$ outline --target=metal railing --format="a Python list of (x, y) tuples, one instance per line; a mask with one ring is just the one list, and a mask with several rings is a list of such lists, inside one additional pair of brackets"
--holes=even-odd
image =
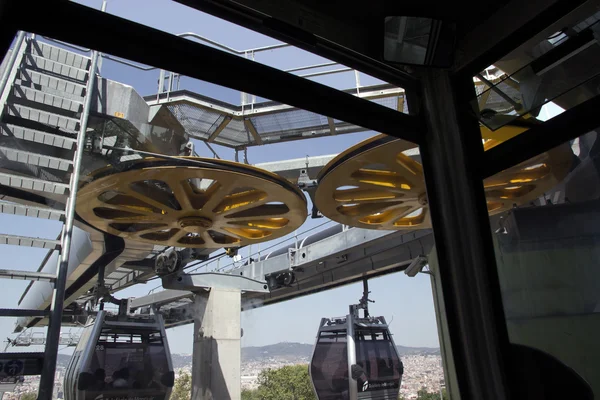
[[(186, 32), (175, 35), (184, 38), (192, 38), (205, 43), (232, 54), (242, 56), (255, 62), (255, 55), (258, 53), (292, 47), (292, 45), (285, 43), (281, 43), (242, 50), (239, 50), (203, 36), (192, 32)], [(166, 93), (166, 102), (168, 102), (170, 97), (170, 92), (173, 91), (174, 83), (174, 79), (177, 78), (177, 91), (179, 88), (179, 75), (170, 71), (161, 70), (158, 84), (157, 97), (157, 102), (161, 94)], [(297, 75), (304, 78), (309, 78), (327, 75), (331, 75), (355, 71), (354, 72), (355, 77), (354, 84), (358, 94), (360, 90), (360, 72), (348, 67), (340, 68)], [(336, 62), (327, 62), (316, 64), (297, 67), (282, 70), (285, 72), (291, 73), (312, 70), (329, 67), (339, 66), (340, 64)], [(240, 91), (241, 103), (242, 107), (249, 105), (252, 107), (256, 102), (256, 96), (250, 95), (251, 100), (246, 102), (247, 94)], [(169, 73), (169, 83), (165, 86), (166, 73)]]
[(250, 54), (273, 50), (288, 47), (293, 47), (289, 44), (281, 43), (243, 50), (238, 50), (193, 32), (183, 32), (185, 33), (176, 34), (176, 36), (186, 38), (190, 37), (197, 39), (202, 42), (210, 44), (220, 49), (234, 54), (241, 55)]
[[(166, 98), (161, 101), (168, 102), (172, 91), (180, 89), (180, 81), (181, 75), (152, 66), (141, 65), (109, 54), (99, 53), (101, 59), (109, 60), (141, 71), (147, 72), (157, 70), (159, 71), (159, 76), (157, 88), (157, 101), (160, 101), (160, 94), (166, 94)], [(226, 45), (193, 32), (184, 32), (174, 36), (193, 39), (234, 55), (242, 56), (253, 61), (256, 61), (255, 55), (259, 53), (293, 47), (292, 45), (286, 43), (282, 43), (240, 50)], [(354, 72), (354, 87), (358, 94), (360, 91), (360, 72), (349, 67), (337, 68), (341, 65), (336, 62), (326, 62), (315, 64), (284, 69), (283, 72), (294, 73), (304, 71), (308, 71), (307, 73), (298, 75), (299, 77), (308, 78), (340, 74), (350, 72)], [(54, 39), (49, 37), (43, 36), (44, 40), (58, 45), (67, 48), (84, 53), (91, 53), (92, 49), (85, 48)], [(249, 106), (251, 111), (256, 103), (256, 96), (251, 94), (240, 92), (240, 103), (242, 107)], [(335, 67), (330, 69), (319, 71), (316, 70), (329, 67)], [(0, 77), (0, 90), (2, 86), (2, 81)]]

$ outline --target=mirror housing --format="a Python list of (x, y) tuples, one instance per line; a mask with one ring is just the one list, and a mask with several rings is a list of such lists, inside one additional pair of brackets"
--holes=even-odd
[(423, 17), (409, 16), (388, 16), (384, 18), (383, 59), (386, 63), (412, 65), (443, 68), (448, 68), (453, 65), (456, 40), (456, 23)]

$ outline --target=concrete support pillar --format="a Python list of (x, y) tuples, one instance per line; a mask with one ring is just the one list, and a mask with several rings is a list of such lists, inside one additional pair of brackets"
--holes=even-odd
[(192, 400), (240, 400), (241, 394), (241, 291), (236, 289), (213, 289), (205, 293), (200, 292), (195, 295), (195, 307), (193, 357), (192, 372)]

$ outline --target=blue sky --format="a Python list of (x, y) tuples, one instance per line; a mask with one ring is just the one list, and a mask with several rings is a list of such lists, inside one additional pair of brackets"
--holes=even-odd
[[(243, 346), (263, 345), (284, 341), (312, 343), (321, 317), (346, 314), (348, 305), (356, 302), (362, 294), (362, 284), (355, 284), (275, 305), (244, 312), (241, 319), (244, 330)], [(395, 274), (370, 281), (371, 296), (376, 302), (370, 307), (373, 315), (384, 315), (391, 324), (396, 343), (409, 346), (439, 346), (429, 277), (425, 274), (410, 279), (403, 274)], [(237, 49), (246, 49), (277, 43), (275, 40), (169, 1), (145, 0), (113, 0), (108, 2), (108, 12), (172, 33), (194, 32)], [(252, 148), (248, 150), (249, 162), (256, 163), (337, 153), (374, 134), (373, 131), (355, 134), (307, 140)], [(101, 72), (103, 76), (132, 86), (142, 95), (155, 94), (157, 86), (158, 71), (142, 72), (104, 59)], [(51, 221), (34, 221), (20, 217), (0, 215), (0, 233), (55, 238), (61, 226)], [(297, 49), (284, 49), (256, 55), (256, 61), (283, 69), (325, 62), (322, 58)], [(0, 245), (1, 258), (10, 262), (1, 268), (35, 270), (45, 254), (43, 250)], [(180, 87), (239, 105), (241, 95), (237, 91), (184, 77)], [(175, 353), (191, 353), (192, 326), (169, 329), (168, 334), (171, 350)], [(0, 280), (3, 291), (0, 307), (14, 307), (28, 282)], [(339, 89), (353, 87), (355, 83), (354, 72), (314, 79)], [(144, 295), (157, 285), (155, 281), (117, 293), (119, 297), (132, 297)], [(0, 338), (10, 336), (15, 320), (0, 319)], [(298, 230), (301, 232), (324, 222), (324, 219), (309, 220)], [(216, 147), (221, 158), (233, 159), (233, 150)], [(376, 79), (361, 74), (361, 85), (378, 83)], [(196, 150), (200, 155), (211, 156), (203, 144), (197, 142)], [(100, 8), (101, 1), (79, 1), (91, 7)]]

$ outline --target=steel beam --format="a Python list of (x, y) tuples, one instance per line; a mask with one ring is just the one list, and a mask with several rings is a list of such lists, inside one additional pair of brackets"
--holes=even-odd
[(138, 270), (136, 271), (129, 271), (123, 277), (113, 279), (113, 275), (108, 275), (110, 276), (105, 279), (109, 280), (113, 280), (114, 282), (109, 284), (112, 292), (117, 291), (125, 288), (137, 283), (146, 283), (147, 280), (155, 276), (154, 270)]
[[(321, 262), (314, 262), (306, 265), (296, 273), (297, 281), (287, 287), (283, 287), (273, 290), (269, 293), (246, 293), (242, 298), (242, 309), (251, 309), (277, 303), (363, 281), (365, 277), (369, 279), (404, 270), (413, 260), (421, 254), (428, 254), (433, 248), (433, 236), (429, 229), (402, 234), (398, 232), (389, 237), (365, 247), (349, 249), (347, 257), (335, 257)], [(164, 299), (163, 310), (169, 317), (167, 326), (178, 326), (191, 323), (195, 311), (192, 305), (188, 302), (179, 301), (169, 302)], [(277, 257), (280, 262), (280, 268), (286, 268), (288, 264), (287, 255)], [(280, 272), (288, 271), (284, 269)]]
[[(282, 273), (294, 272), (296, 281), (288, 287), (282, 287), (270, 291), (256, 292), (246, 292), (243, 296), (243, 303), (259, 306), (280, 302), (360, 281), (366, 276), (375, 277), (403, 270), (414, 258), (430, 252), (433, 247), (433, 236), (430, 230), (422, 230), (410, 232), (389, 232), (375, 231), (352, 228), (325, 239), (303, 247), (297, 251), (293, 248), (287, 253), (264, 260), (254, 262), (246, 266), (228, 271), (228, 276), (243, 277), (255, 280), (264, 280), (266, 275), (275, 275)], [(191, 298), (191, 292), (177, 290), (164, 290), (131, 300), (131, 308), (158, 306), (164, 310), (175, 309), (185, 311), (176, 315), (186, 318), (193, 315), (193, 309), (188, 309), (191, 305), (181, 300)], [(178, 325), (192, 322), (191, 318), (172, 322)]]
[(0, 116), (3, 115), (7, 100), (12, 90), (13, 83), (20, 67), (21, 61), (27, 47), (26, 32), (21, 31), (17, 36), (13, 49), (8, 59), (4, 70), (0, 79)]
[(336, 129), (334, 119), (333, 119), (329, 117), (327, 119), (331, 135), (335, 135), (336, 133)]
[(173, 303), (178, 301), (184, 298), (191, 298), (193, 294), (189, 291), (185, 290), (170, 290), (161, 290), (157, 292), (149, 294), (145, 296), (133, 298), (130, 302), (130, 308), (135, 309), (143, 307), (154, 306), (160, 307), (164, 304)]
[(474, 88), (471, 77), (464, 77), (455, 83), (451, 82), (447, 71), (423, 70), (423, 102), (427, 115), (428, 131), (420, 148), (435, 239), (437, 256), (443, 263), (436, 278), (441, 280), (456, 371), (460, 384), (460, 393), (463, 398), (507, 399), (509, 392), (504, 358), (509, 354), (508, 332), (505, 323), (484, 189), (479, 171), (482, 167), (483, 149), (478, 121), (474, 115), (462, 112), (474, 97)]
[(185, 290), (192, 291), (200, 291), (204, 289), (218, 288), (219, 289), (233, 289), (245, 292), (268, 292), (268, 288), (266, 284), (263, 280), (258, 280), (238, 275), (222, 273), (207, 272), (209, 273), (188, 274), (184, 273), (176, 276), (168, 275), (162, 277), (162, 284), (164, 288), (179, 291)]
[(487, 90), (486, 90), (481, 94), (479, 98), (478, 103), (479, 110), (483, 110), (484, 109), (487, 102), (492, 91), (493, 90), (489, 89)]
[[(312, 258), (307, 255), (304, 259), (300, 253), (281, 255), (231, 271), (231, 273), (255, 274), (265, 272), (275, 275), (279, 273), (293, 271), (296, 281), (288, 287), (281, 287), (266, 294), (250, 293), (243, 297), (251, 304), (269, 305), (360, 281), (366, 277), (372, 278), (403, 270), (418, 256), (429, 253), (433, 246), (433, 236), (430, 230), (422, 230), (411, 232), (389, 232), (375, 240), (365, 238), (365, 242), (337, 250), (335, 246), (348, 237), (344, 233), (352, 231), (365, 231), (358, 228), (353, 228), (319, 242), (306, 246), (299, 250), (314, 255), (321, 253), (322, 257)], [(310, 260), (294, 265), (295, 260), (308, 259)], [(332, 254), (326, 254), (328, 249), (332, 250)], [(355, 235), (354, 240), (359, 239)]]
[(51, 313), (47, 310), (20, 309), (8, 309), (2, 308), (0, 311), (0, 317), (46, 317)]
[(405, 100), (404, 96), (398, 96), (397, 101), (397, 111), (399, 112), (403, 112), (404, 108), (404, 104)]
[(254, 164), (256, 167), (275, 173), (285, 178), (294, 183), (296, 183), (302, 171), (306, 171), (309, 177), (316, 178), (321, 169), (337, 155), (326, 155), (324, 156), (319, 156), (309, 157), (280, 161)]
[(256, 130), (255, 126), (249, 118), (245, 118), (244, 120), (244, 124), (247, 130), (252, 136), (254, 138), (255, 144), (260, 145), (264, 144), (263, 143), (262, 139)]
[(206, 141), (210, 143), (214, 142), (217, 137), (229, 123), (232, 119), (233, 118), (229, 116), (225, 116), (223, 120), (215, 130), (209, 137)]
[(221, 102), (209, 101), (213, 100), (182, 89), (181, 91), (175, 91), (170, 93), (168, 97), (162, 94), (158, 94), (158, 99), (154, 98), (157, 96), (147, 96), (145, 97), (147, 104), (151, 106), (156, 105), (161, 105), (184, 104), (196, 107), (208, 111), (221, 113), (231, 115), (236, 115), (238, 109), (234, 106), (229, 104), (225, 105)]
[[(354, 89), (340, 91), (361, 99), (372, 100), (399, 96), (405, 93), (404, 89), (388, 85), (375, 85), (377, 86), (364, 87), (361, 92), (357, 94)], [(234, 115), (237, 116), (257, 116), (271, 114), (296, 109), (298, 108), (288, 104), (270, 104), (258, 103), (254, 105), (253, 109), (246, 109), (242, 111), (236, 111)]]

